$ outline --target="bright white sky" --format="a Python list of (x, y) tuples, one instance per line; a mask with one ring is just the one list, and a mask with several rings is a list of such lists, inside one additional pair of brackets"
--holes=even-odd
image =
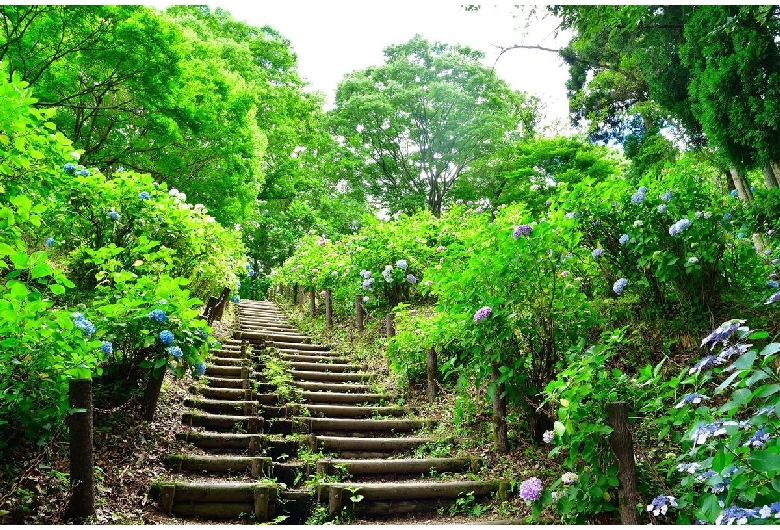
[[(568, 43), (568, 35), (554, 36), (556, 21), (550, 17), (546, 20), (537, 19), (527, 29), (524, 19), (513, 19), (511, 5), (486, 6), (476, 13), (465, 12), (460, 2), (434, 2), (429, 0), (361, 1), (334, 0), (322, 1), (284, 0), (251, 2), (227, 1), (209, 5), (225, 8), (234, 18), (256, 26), (270, 25), (287, 38), (298, 57), (300, 75), (310, 83), (312, 89), (326, 93), (328, 105), (332, 105), (337, 85), (347, 73), (383, 63), (383, 50), (387, 45), (405, 43), (418, 33), (431, 41), (466, 45), (486, 53), (485, 64), (496, 68), (498, 74), (514, 88), (538, 96), (546, 106), (544, 124), (557, 124), (560, 132), (568, 131), (568, 109), (565, 86), (568, 75), (562, 60), (554, 53), (535, 50), (513, 50), (506, 53), (496, 62), (498, 51), (493, 45), (529, 44), (557, 49)], [(159, 10), (170, 4), (154, 3)]]

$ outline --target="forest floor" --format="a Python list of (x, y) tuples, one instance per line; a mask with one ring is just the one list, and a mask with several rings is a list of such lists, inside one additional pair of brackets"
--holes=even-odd
[[(182, 380), (166, 377), (154, 422), (140, 420), (140, 405), (133, 400), (111, 411), (96, 410), (94, 416), (95, 437), (94, 454), (96, 469), (96, 515), (84, 521), (68, 518), (67, 509), (70, 494), (68, 477), (69, 465), (67, 440), (59, 434), (34, 454), (21, 449), (12, 452), (10, 464), (0, 465), (0, 479), (10, 485), (0, 489), (0, 524), (194, 524), (189, 520), (172, 519), (162, 513), (156, 500), (149, 498), (149, 486), (152, 481), (170, 473), (165, 466), (165, 455), (184, 450), (184, 442), (174, 439), (181, 426), (181, 416), (191, 379), (188, 374)], [(436, 403), (426, 402), (424, 387), (401, 389), (406, 405), (419, 408), (419, 416), (439, 420), (442, 429), (432, 434), (450, 438), (446, 450), (454, 455), (465, 454), (483, 457), (485, 464), (478, 476), (483, 480), (496, 479), (511, 480), (514, 487), (509, 499), (505, 501), (462, 499), (437, 513), (416, 514), (379, 520), (354, 519), (336, 522), (354, 524), (482, 524), (494, 521), (509, 521), (522, 525), (530, 514), (530, 507), (516, 495), (516, 485), (528, 477), (537, 476), (548, 484), (558, 478), (562, 471), (558, 463), (548, 458), (546, 451), (515, 435), (510, 438), (511, 448), (509, 454), (499, 455), (492, 450), (491, 419), (488, 414), (476, 414), (468, 424), (453, 433), (451, 428), (455, 404), (455, 394), (441, 393)], [(233, 326), (234, 314), (228, 310), (222, 323), (215, 323), (215, 334), (219, 339), (228, 336)], [(338, 342), (356, 338), (350, 329), (340, 329), (323, 338), (333, 347), (339, 347)], [(370, 360), (374, 369), (387, 372), (387, 363), (382, 359)], [(543, 513), (540, 522), (557, 522), (551, 514)], [(354, 344), (343, 343), (345, 351), (355, 349)], [(475, 394), (475, 401), (485, 398)]]

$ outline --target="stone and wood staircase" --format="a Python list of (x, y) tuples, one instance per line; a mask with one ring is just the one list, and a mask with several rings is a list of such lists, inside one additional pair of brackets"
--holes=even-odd
[(414, 411), (393, 404), (394, 396), (373, 391), (374, 376), (365, 367), (314, 342), (290, 326), (282, 312), (272, 302), (241, 300), (238, 309), (238, 328), (219, 350), (212, 350), (205, 376), (190, 389), (192, 396), (184, 403), (190, 410), (182, 415), (182, 429), (176, 436), (187, 443), (189, 453), (168, 455), (170, 476), (153, 484), (152, 491), (164, 512), (174, 517), (207, 520), (251, 519), (257, 522), (276, 521), (303, 523), (315, 513), (348, 520), (351, 515), (380, 518), (447, 507), (466, 494), (474, 498), (507, 495), (508, 481), (456, 480), (458, 475), (474, 479), (484, 463), (476, 457), (409, 457), (416, 448), (442, 440), (423, 434), (433, 426), (433, 421), (414, 417)]

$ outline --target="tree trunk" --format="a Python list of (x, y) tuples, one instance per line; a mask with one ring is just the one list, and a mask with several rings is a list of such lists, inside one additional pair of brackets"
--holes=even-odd
[(144, 396), (144, 406), (143, 419), (147, 421), (153, 421), (161, 389), (162, 384), (164, 380), (166, 372), (166, 365), (158, 369), (152, 368), (148, 381)]
[(361, 295), (355, 295), (356, 324), (358, 331), (363, 331), (364, 327), (363, 316), (362, 299)]
[(394, 314), (391, 312), (386, 315), (386, 334), (388, 338), (393, 337), (396, 332), (394, 324)]
[(316, 315), (316, 294), (313, 288), (310, 292), (310, 297), (309, 295), (310, 303), (310, 316), (313, 317)]
[(612, 430), (609, 439), (609, 444), (618, 462), (618, 473), (619, 485), (618, 494), (621, 518), (621, 523), (625, 525), (638, 525), (637, 514), (637, 505), (639, 501), (637, 489), (637, 480), (632, 436), (628, 420), (628, 405), (624, 402), (614, 402), (607, 405), (608, 423)]
[(437, 365), (437, 358), (436, 349), (432, 347), (427, 353), (427, 396), (430, 401), (434, 401), (437, 395), (436, 380), (438, 370)]
[(732, 166), (729, 171), (738, 194), (738, 195), (743, 201), (748, 202), (753, 201), (753, 195), (750, 189), (750, 187), (744, 175), (734, 166)]
[(70, 481), (72, 493), (69, 505), (69, 513), (73, 516), (78, 518), (91, 516), (95, 514), (95, 489), (94, 478), (93, 433), (92, 384), (91, 379), (71, 379), (69, 383), (69, 403), (71, 414), (69, 419), (70, 437)]
[(295, 305), (297, 301), (298, 291), (298, 285), (294, 284), (292, 288), (292, 292), (290, 294), (290, 301), (292, 305)]
[(509, 450), (508, 443), (506, 413), (506, 400), (502, 396), (504, 389), (504, 385), (497, 382), (500, 376), (499, 367), (497, 363), (493, 363), (491, 368), (492, 372), (492, 381), (494, 389), (492, 398), (493, 416), (493, 429), (495, 449), (498, 454), (506, 454)]
[(765, 185), (767, 189), (778, 187), (778, 176), (775, 171), (775, 168), (778, 166), (775, 164), (766, 164), (763, 168), (763, 173)]
[(326, 325), (326, 329), (331, 330), (333, 326), (332, 305), (332, 294), (330, 290), (326, 290), (325, 295), (325, 303)]

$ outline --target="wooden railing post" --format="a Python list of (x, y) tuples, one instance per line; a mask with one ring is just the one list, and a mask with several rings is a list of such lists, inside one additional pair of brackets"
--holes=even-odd
[(359, 331), (363, 331), (364, 329), (363, 313), (362, 302), (362, 296), (358, 294), (355, 297), (356, 324)]
[(437, 366), (437, 356), (436, 349), (432, 347), (427, 351), (427, 395), (429, 400), (434, 401), (437, 395), (436, 378), (438, 369)]
[(393, 337), (396, 331), (394, 324), (394, 313), (391, 312), (386, 315), (386, 334), (388, 338)]
[(619, 482), (618, 495), (621, 518), (621, 523), (625, 525), (634, 525), (638, 524), (636, 507), (638, 503), (637, 480), (632, 436), (628, 420), (628, 405), (624, 402), (614, 402), (607, 405), (608, 423), (612, 430), (609, 437), (609, 444), (618, 462), (618, 478)]
[(72, 492), (69, 507), (70, 514), (75, 517), (87, 517), (95, 514), (95, 495), (94, 472), (93, 439), (92, 379), (70, 379), (69, 384), (69, 396), (70, 416), (69, 420), (70, 434), (70, 481)]
[(331, 330), (333, 326), (332, 303), (332, 294), (330, 290), (325, 290), (325, 302), (326, 324), (326, 329)]

